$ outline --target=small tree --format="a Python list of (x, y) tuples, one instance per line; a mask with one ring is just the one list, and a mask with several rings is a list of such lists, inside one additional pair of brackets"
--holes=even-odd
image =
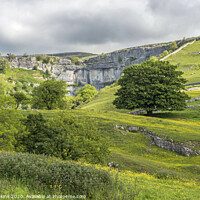
[(23, 57), (28, 57), (28, 55), (29, 54), (25, 53), (24, 52)]
[(0, 73), (5, 73), (6, 69), (10, 68), (10, 66), (8, 60), (6, 59), (2, 60), (1, 58), (0, 63)]
[(75, 64), (76, 65), (80, 65), (81, 64), (79, 58), (77, 57), (70, 57), (71, 62)]
[(170, 47), (169, 50), (175, 51), (178, 47), (176, 42), (175, 41), (173, 42), (172, 43)]
[(15, 55), (11, 53), (7, 53), (8, 60), (11, 61), (14, 59), (15, 59)]
[(118, 83), (121, 87), (115, 95), (117, 96), (113, 103), (117, 108), (123, 108), (132, 110), (137, 108), (141, 108), (147, 111), (147, 115), (152, 115), (152, 112), (156, 110), (183, 110), (186, 105), (185, 100), (189, 99), (188, 95), (181, 91), (181, 89), (184, 89), (184, 83), (186, 83), (185, 79), (181, 78), (181, 76), (184, 73), (180, 71), (176, 71), (177, 66), (172, 65), (168, 62), (158, 61), (147, 61), (139, 65), (130, 66), (124, 69), (122, 77), (119, 79)]
[(80, 88), (76, 91), (77, 95), (78, 96), (82, 98), (84, 102), (89, 100), (97, 94), (98, 92), (95, 87), (90, 85), (91, 84), (88, 84), (84, 86), (85, 87)]
[(42, 62), (44, 63), (42, 64), (48, 64), (50, 61), (50, 57), (48, 55), (45, 59), (44, 57)]
[(168, 55), (169, 53), (166, 49), (160, 56), (159, 58), (162, 58)]
[(40, 86), (34, 88), (32, 94), (33, 97), (32, 102), (32, 107), (42, 109), (42, 108), (50, 110), (55, 109), (60, 107), (60, 103), (61, 105), (63, 103), (63, 99), (68, 92), (66, 88), (68, 87), (64, 81), (48, 80), (41, 83)]
[(37, 61), (43, 61), (43, 57), (41, 55), (37, 55), (36, 58)]
[(26, 105), (29, 99), (27, 97), (23, 92), (16, 92), (10, 95), (13, 96), (15, 98), (16, 104), (16, 108), (17, 110), (20, 104)]

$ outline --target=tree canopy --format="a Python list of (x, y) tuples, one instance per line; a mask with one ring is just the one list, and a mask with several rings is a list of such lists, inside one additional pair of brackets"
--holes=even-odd
[(15, 98), (16, 104), (16, 109), (18, 109), (19, 105), (22, 104), (27, 104), (28, 100), (29, 100), (25, 93), (21, 92), (14, 92), (16, 93), (12, 93), (11, 96), (13, 96)]
[(175, 50), (178, 48), (177, 44), (174, 40), (174, 43), (173, 41), (169, 49), (170, 50), (174, 51)]
[(91, 84), (88, 84), (84, 86), (85, 87), (80, 88), (76, 91), (77, 95), (78, 96), (82, 98), (83, 99), (83, 103), (84, 102), (90, 99), (95, 96), (98, 92), (95, 87), (90, 85)]
[(48, 80), (41, 83), (40, 86), (34, 88), (32, 94), (33, 97), (32, 102), (32, 106), (33, 108), (44, 109), (52, 110), (53, 109), (59, 108), (62, 103), (63, 103), (63, 99), (68, 92), (66, 83), (64, 81)]
[(183, 110), (186, 105), (185, 100), (189, 99), (188, 95), (181, 91), (184, 87), (185, 79), (180, 76), (184, 73), (176, 70), (177, 66), (173, 65), (168, 62), (160, 61), (146, 61), (139, 65), (135, 65), (131, 66), (125, 68), (121, 77), (118, 82), (121, 87), (116, 94), (117, 98), (112, 102), (117, 108), (121, 109), (123, 108), (132, 110), (137, 108), (141, 108), (147, 111), (147, 115), (151, 115), (153, 111), (158, 110)]

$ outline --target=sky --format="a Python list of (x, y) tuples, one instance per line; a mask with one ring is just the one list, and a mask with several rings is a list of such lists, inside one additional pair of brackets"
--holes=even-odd
[(8, 52), (17, 55), (47, 53), (75, 52), (106, 53), (125, 48), (154, 43), (171, 41), (184, 38), (200, 36), (200, 0), (0, 0), (0, 53), (5, 56)]

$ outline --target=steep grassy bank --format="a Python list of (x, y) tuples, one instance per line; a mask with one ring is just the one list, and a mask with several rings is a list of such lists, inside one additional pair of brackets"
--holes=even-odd
[(200, 53), (199, 55), (200, 49), (200, 41), (196, 41), (191, 45), (189, 45), (176, 54), (172, 55), (165, 60), (168, 61), (173, 64), (178, 65), (178, 70), (183, 70), (184, 72), (184, 73), (183, 77), (187, 79), (189, 81), (186, 83), (191, 83), (200, 82)]

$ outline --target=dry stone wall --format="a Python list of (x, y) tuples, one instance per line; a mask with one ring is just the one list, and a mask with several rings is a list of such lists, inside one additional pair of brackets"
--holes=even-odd
[(131, 132), (140, 132), (144, 135), (145, 135), (149, 138), (151, 138), (152, 145), (153, 144), (161, 148), (176, 152), (184, 156), (199, 155), (200, 155), (200, 151), (195, 150), (190, 148), (190, 147), (185, 145), (185, 144), (178, 142), (171, 140), (173, 139), (169, 139), (166, 137), (162, 138), (158, 136), (152, 132), (147, 130), (144, 128), (140, 127), (136, 127), (132, 126), (128, 127), (120, 126), (116, 125), (116, 128), (123, 130), (125, 130)]

